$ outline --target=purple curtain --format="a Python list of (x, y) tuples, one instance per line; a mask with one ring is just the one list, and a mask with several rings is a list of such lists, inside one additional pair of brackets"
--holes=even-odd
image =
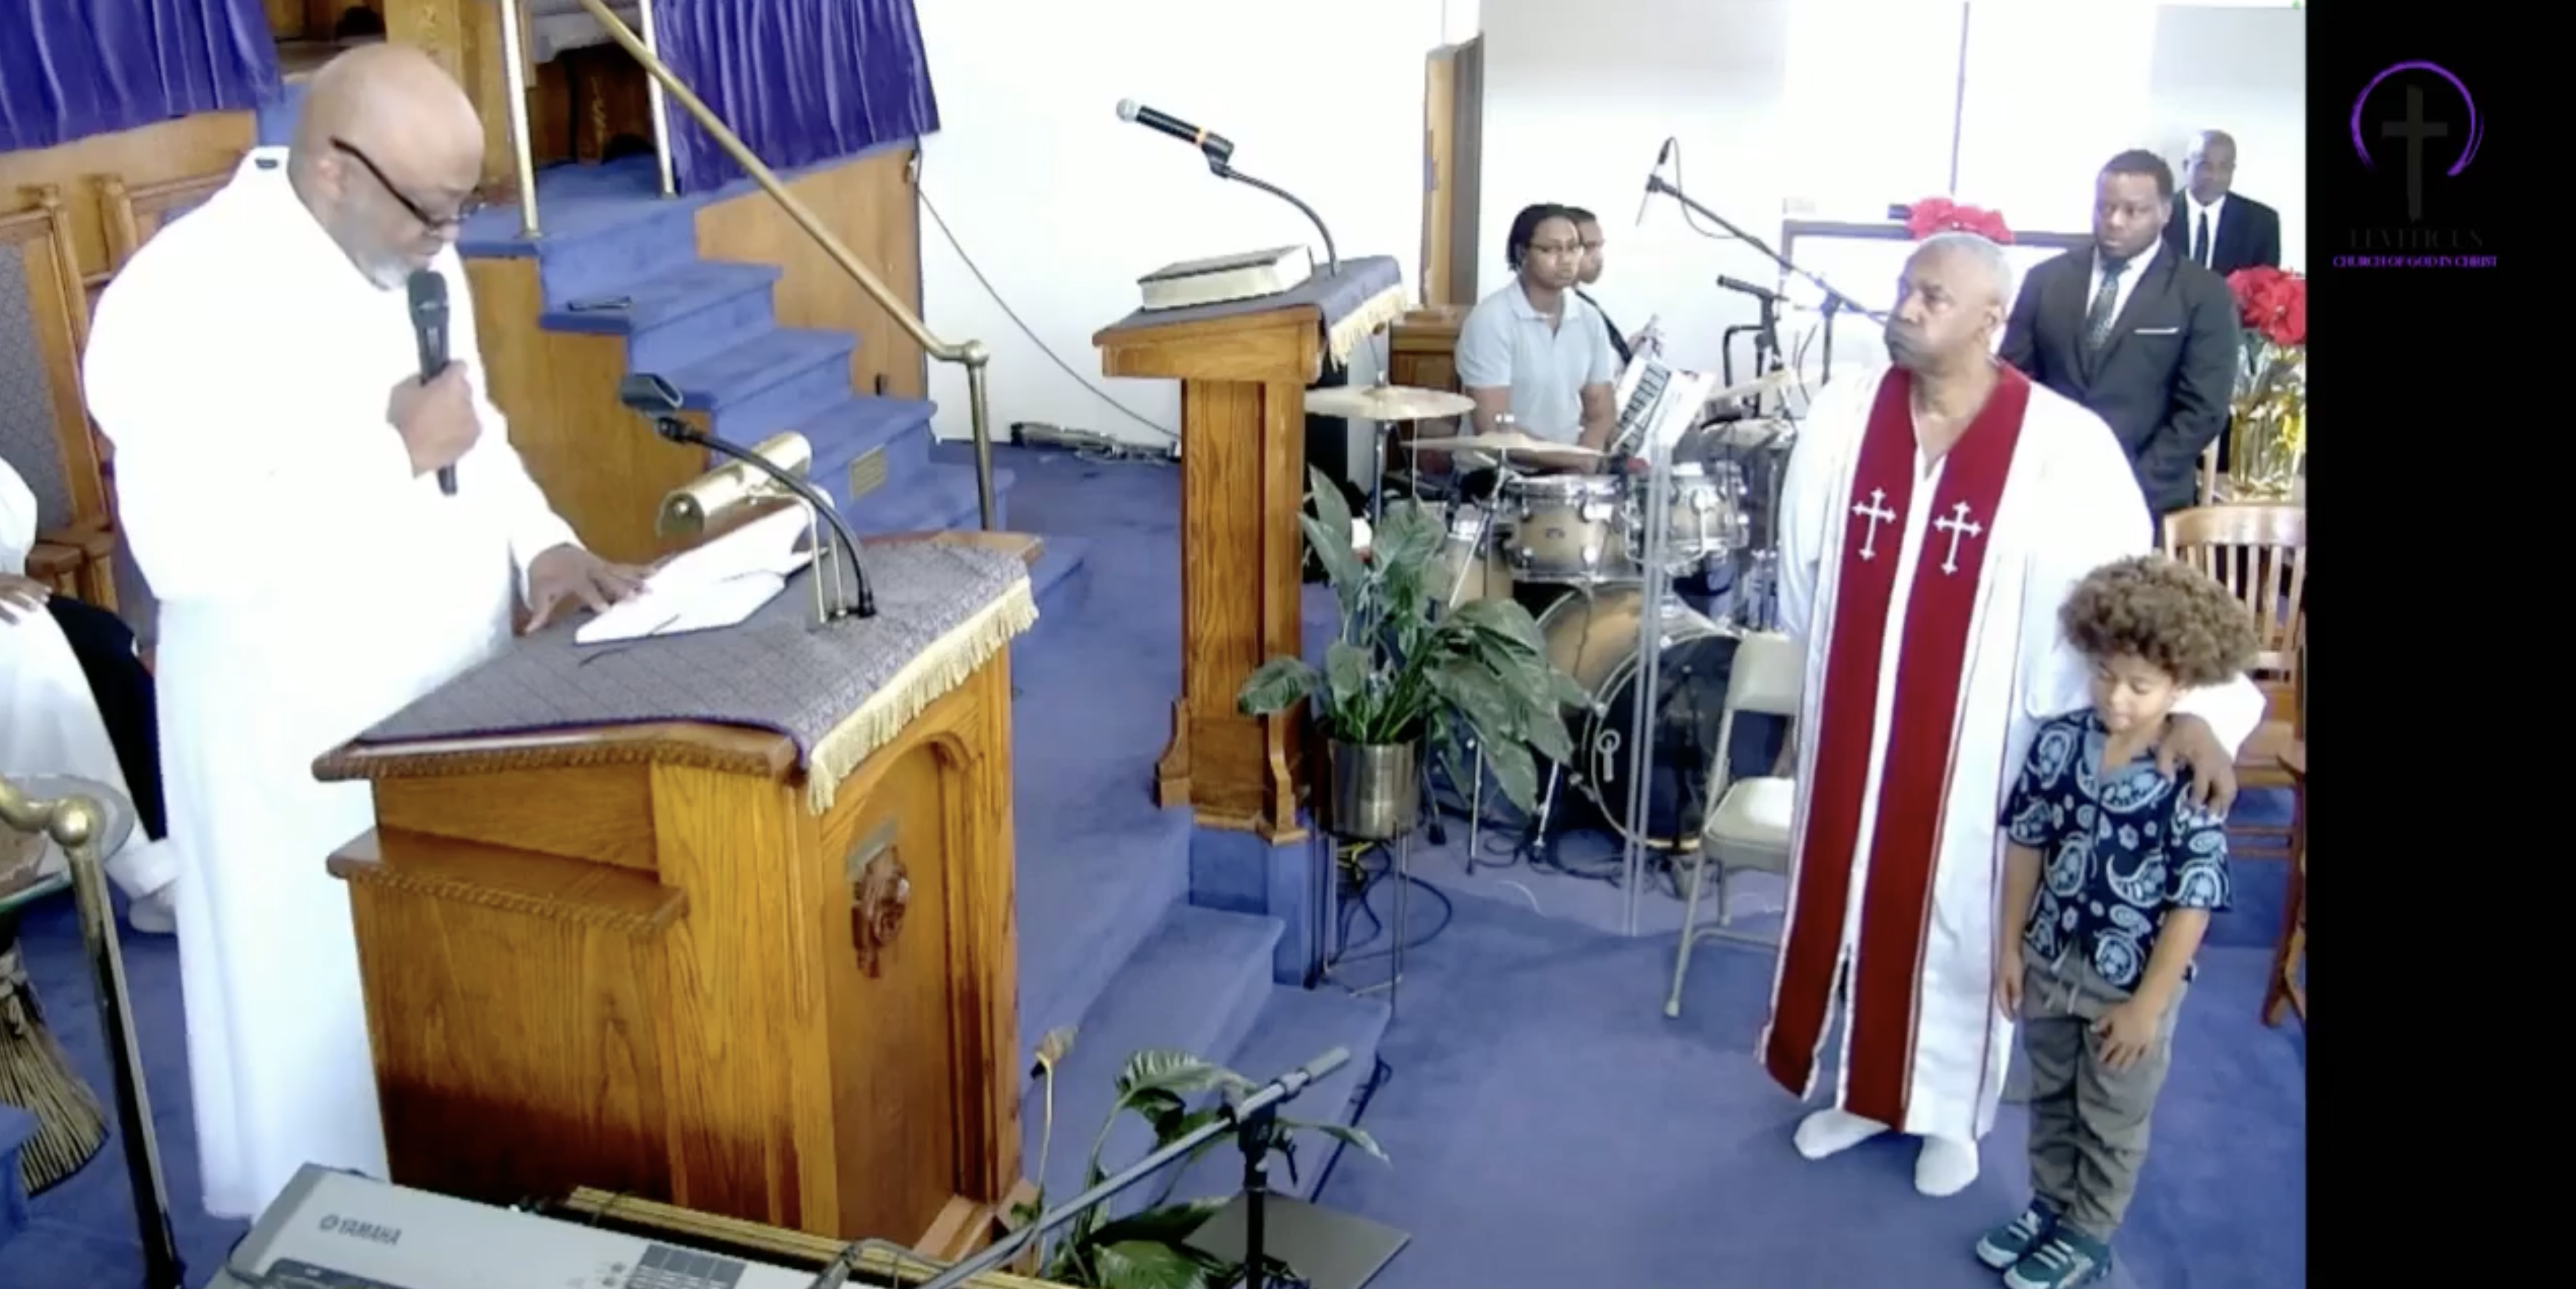
[[(681, 78), (767, 165), (785, 170), (833, 160), (937, 131), (938, 115), (913, 0), (653, 0), (659, 52)], [(668, 129), (678, 187), (684, 192), (706, 191), (741, 177), (741, 172), (686, 113), (673, 104)]]
[(0, 151), (42, 148), (206, 111), (254, 109), (279, 88), (276, 50), (262, 0), (22, 0), (0, 15)]

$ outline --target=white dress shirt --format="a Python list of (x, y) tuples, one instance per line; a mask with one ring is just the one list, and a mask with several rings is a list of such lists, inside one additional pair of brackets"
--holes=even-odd
[(2185, 248), (2194, 248), (2201, 224), (2205, 219), (2208, 232), (2206, 244), (2197, 246), (2196, 262), (2205, 268), (2213, 266), (2215, 247), (2222, 225), (2223, 212), (2228, 199), (2223, 193), (2213, 202), (2203, 205), (2186, 194), (2186, 214), (2189, 224), (2185, 231)]
[[(2117, 284), (2112, 317), (2115, 323), (2122, 314), (2140, 279), (2160, 251), (2162, 243), (2158, 240), (2150, 242), (2148, 248), (2130, 259), (2120, 276)], [(2086, 297), (2088, 316), (2091, 302), (2099, 294), (2103, 279), (2102, 254), (2097, 246), (2090, 276)]]

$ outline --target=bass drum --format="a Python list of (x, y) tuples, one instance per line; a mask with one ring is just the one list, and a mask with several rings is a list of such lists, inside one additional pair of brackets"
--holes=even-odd
[[(1627, 815), (1640, 760), (1633, 745), (1638, 698), (1643, 594), (1639, 589), (1622, 587), (1571, 595), (1548, 607), (1538, 620), (1549, 661), (1592, 697), (1588, 707), (1570, 714), (1576, 762), (1563, 768), (1602, 824), (1625, 838), (1633, 833)], [(1656, 638), (1660, 651), (1652, 733), (1654, 749), (1642, 839), (1651, 847), (1695, 848), (1707, 807), (1707, 790), (1737, 638), (1668, 594)]]

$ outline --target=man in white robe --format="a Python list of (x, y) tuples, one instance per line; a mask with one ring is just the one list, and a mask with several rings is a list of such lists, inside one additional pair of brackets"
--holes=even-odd
[[(2085, 706), (2090, 667), (2060, 636), (2057, 611), (2072, 587), (2094, 567), (2152, 549), (2152, 527), (2123, 450), (2100, 418), (1994, 361), (1993, 347), (2012, 298), (2009, 265), (1996, 245), (1966, 233), (1929, 238), (1908, 262), (1901, 301), (1887, 328), (1893, 371), (1836, 384), (1810, 412), (1783, 483), (1780, 609), (1784, 628), (1807, 647), (1791, 896), (1762, 1058), (1777, 1082), (1803, 1097), (1813, 1089), (1836, 1011), (1844, 1013), (1835, 1107), (1809, 1115), (1795, 1135), (1802, 1156), (1821, 1159), (1891, 1129), (1924, 1138), (1915, 1179), (1925, 1195), (1952, 1195), (1973, 1181), (2003, 1087), (2013, 1029), (1991, 991), (2001, 859), (1997, 815), (2039, 720)], [(2261, 722), (2263, 697), (2241, 676), (2234, 685), (2187, 695), (2160, 756), (2168, 772), (2184, 763), (2221, 809), (2233, 791), (2232, 754)]]
[[(317, 783), (314, 759), (504, 647), (523, 588), (535, 622), (573, 604), (601, 605), (632, 592), (637, 575), (586, 553), (528, 476), (485, 392), (467, 281), (451, 244), (480, 173), (482, 130), (464, 93), (418, 50), (382, 45), (345, 54), (312, 78), (292, 149), (251, 152), (226, 189), (148, 242), (105, 292), (88, 352), (85, 383), (94, 417), (116, 446), (122, 525), (162, 604), (157, 659), (172, 836), (184, 863), (176, 909), (205, 1210), (230, 1219), (260, 1213), (304, 1162), (383, 1174), (385, 1158), (347, 894), (324, 870), (326, 855), (374, 825), (367, 785)], [(446, 278), (455, 364), (423, 382), (403, 285), (422, 268)], [(443, 496), (435, 472), (453, 466), (457, 492)]]
[[(58, 604), (47, 586), (24, 575), (38, 525), (37, 500), (24, 479), (8, 462), (0, 459), (0, 774), (21, 780), (41, 776), (73, 776), (113, 789), (136, 814), (137, 824), (105, 865), (106, 874), (129, 899), (129, 921), (139, 930), (165, 933), (171, 929), (170, 888), (179, 868), (174, 849), (159, 843), (142, 823), (158, 812), (136, 799), (89, 674), (58, 614), (87, 606)], [(42, 861), (50, 871), (67, 862), (57, 849)]]

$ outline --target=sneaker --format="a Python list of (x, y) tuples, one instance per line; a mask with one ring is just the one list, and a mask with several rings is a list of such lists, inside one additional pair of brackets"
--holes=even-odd
[(174, 935), (176, 923), (171, 886), (166, 886), (128, 902), (127, 923), (138, 933), (149, 935)]
[(2095, 1283), (2107, 1276), (2112, 1268), (2112, 1256), (2108, 1246), (2061, 1225), (2008, 1270), (2002, 1279), (2007, 1289), (2070, 1289)]
[(2053, 1230), (2057, 1221), (2055, 1212), (2043, 1201), (2034, 1199), (2028, 1208), (2014, 1219), (1987, 1232), (1976, 1244), (1975, 1255), (1985, 1266), (1998, 1271), (2010, 1270)]

